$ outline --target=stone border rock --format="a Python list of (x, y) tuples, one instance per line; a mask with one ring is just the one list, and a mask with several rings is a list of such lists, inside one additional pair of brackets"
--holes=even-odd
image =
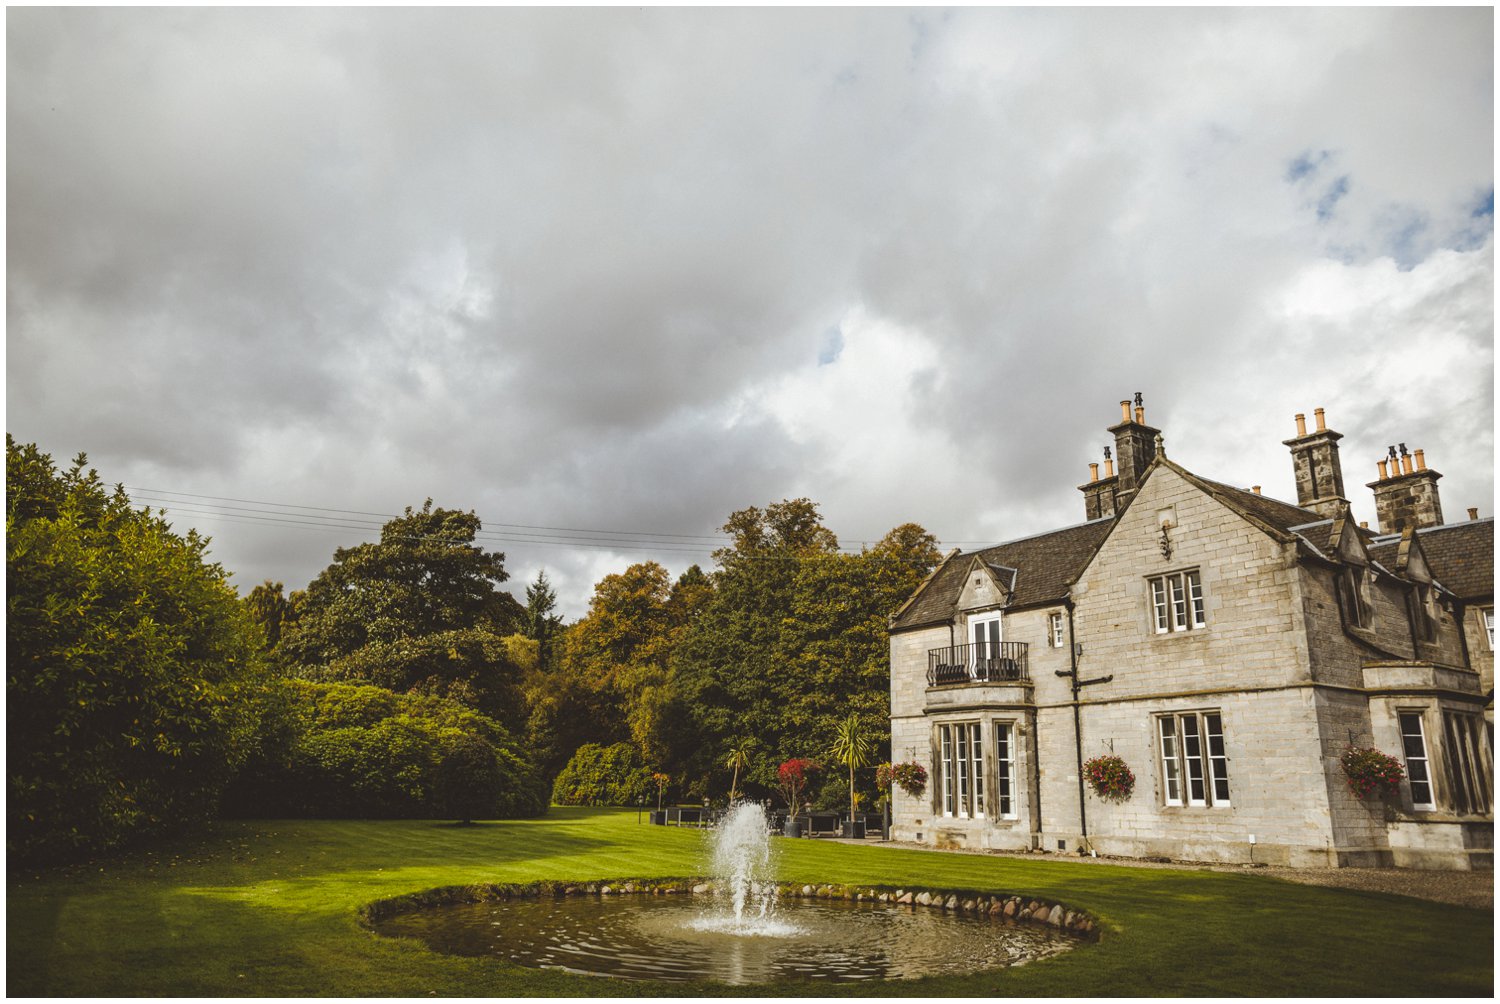
[[(1034, 897), (968, 890), (922, 889), (889, 886), (777, 883), (779, 897), (867, 901), (940, 910), (958, 914), (985, 915), (1014, 921), (1047, 924), (1090, 941), (1097, 941), (1101, 932), (1096, 918), (1056, 902)], [(588, 882), (543, 881), (523, 884), (481, 884), (443, 887), (369, 903), (359, 909), (359, 918), (367, 927), (394, 915), (437, 906), (528, 898), (583, 896), (604, 897), (619, 895), (710, 895), (716, 890), (714, 881), (700, 878), (616, 879)]]

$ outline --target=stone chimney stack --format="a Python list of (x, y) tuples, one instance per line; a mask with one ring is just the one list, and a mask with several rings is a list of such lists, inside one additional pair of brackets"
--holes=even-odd
[(1122, 422), (1108, 430), (1114, 434), (1119, 483), (1115, 492), (1117, 509), (1123, 509), (1138, 488), (1142, 476), (1156, 454), (1156, 443), (1161, 431), (1145, 424), (1142, 396), (1138, 391), (1135, 395), (1133, 414), (1130, 400), (1122, 401)]
[(1414, 455), (1408, 451), (1405, 442), (1395, 446), (1388, 447), (1388, 456), (1377, 464), (1378, 480), (1367, 484), (1374, 492), (1379, 530), (1381, 534), (1398, 533), (1408, 528), (1417, 529), (1442, 525), (1443, 519), (1437, 481), (1443, 475), (1427, 467), (1423, 451), (1417, 449)]
[(1307, 433), (1305, 415), (1296, 414), (1297, 437), (1282, 442), (1291, 449), (1297, 493), (1297, 505), (1315, 512), (1325, 518), (1333, 518), (1347, 505), (1337, 442), (1343, 435), (1327, 429), (1323, 408), (1316, 408), (1314, 414), (1317, 428)]
[(1079, 486), (1079, 490), (1085, 494), (1086, 519), (1091, 520), (1116, 513), (1116, 492), (1119, 480), (1114, 471), (1110, 447), (1104, 447), (1104, 478), (1099, 476), (1099, 463), (1089, 463), (1091, 477), (1089, 482)]

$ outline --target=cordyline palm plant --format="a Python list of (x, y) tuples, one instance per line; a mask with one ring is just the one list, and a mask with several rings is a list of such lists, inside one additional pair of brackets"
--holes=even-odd
[(726, 766), (733, 770), (733, 774), (729, 796), (731, 804), (739, 795), (737, 784), (738, 773), (749, 764), (749, 752), (742, 743), (730, 751), (726, 760)]
[(855, 770), (869, 765), (874, 755), (874, 745), (858, 715), (851, 712), (838, 726), (830, 752), (833, 758), (847, 767), (849, 774), (850, 808), (850, 823), (853, 824), (856, 804), (854, 782)]

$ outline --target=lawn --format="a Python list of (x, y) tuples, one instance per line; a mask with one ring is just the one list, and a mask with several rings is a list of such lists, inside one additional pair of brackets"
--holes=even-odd
[[(415, 943), (380, 938), (361, 928), (356, 912), (363, 903), (424, 889), (470, 883), (697, 875), (706, 872), (701, 832), (636, 824), (636, 812), (555, 808), (544, 819), (487, 823), (467, 828), (425, 821), (291, 821), (222, 823), (208, 836), (85, 866), (8, 872), (8, 995), (186, 996), (673, 995), (735, 994), (736, 988), (715, 985), (627, 983), (435, 955)], [(805, 840), (778, 840), (782, 877), (791, 881), (879, 884), (1031, 893), (1085, 909), (1103, 922), (1102, 940), (1051, 960), (993, 973), (866, 986), (818, 986), (817, 995), (1026, 996), (1219, 995), (1322, 996), (1492, 996), (1493, 913), (1386, 895), (1303, 886), (1249, 874), (1134, 869), (1046, 859), (959, 855)], [(807, 984), (747, 990), (806, 995)]]

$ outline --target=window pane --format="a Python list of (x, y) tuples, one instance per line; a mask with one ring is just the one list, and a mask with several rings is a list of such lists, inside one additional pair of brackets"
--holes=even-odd
[(955, 729), (957, 736), (956, 764), (957, 768), (957, 795), (958, 815), (967, 816), (970, 812), (970, 800), (968, 752), (968, 736), (966, 727), (960, 726)]
[(944, 814), (948, 816), (954, 815), (954, 776), (952, 758), (952, 742), (951, 731), (948, 726), (940, 726), (940, 736), (942, 760), (942, 785), (944, 804)]
[(1174, 719), (1167, 717), (1158, 719), (1161, 744), (1161, 756), (1165, 803), (1171, 805), (1181, 805), (1179, 767)]
[(1215, 804), (1228, 805), (1230, 801), (1227, 761), (1220, 714), (1204, 714), (1204, 728), (1207, 741), (1213, 800)]
[(1181, 575), (1172, 575), (1167, 577), (1171, 595), (1172, 628), (1175, 632), (1188, 629), (1186, 596)]
[(1422, 716), (1418, 713), (1401, 713), (1398, 717), (1401, 729), (1403, 749), (1412, 798), (1414, 806), (1433, 806), (1433, 802), (1425, 740), (1422, 727)]
[(984, 814), (984, 778), (981, 733), (981, 726), (977, 723), (968, 726), (970, 733), (969, 745), (972, 763), (971, 775), (974, 800), (974, 815), (981, 818)]
[(1199, 629), (1205, 625), (1204, 604), (1200, 576), (1197, 571), (1186, 573), (1192, 612), (1192, 626)]
[(1184, 766), (1187, 780), (1188, 805), (1201, 805), (1206, 804), (1201, 743), (1197, 715), (1185, 715), (1179, 719), (1182, 732)]
[(999, 803), (998, 812), (1003, 817), (1010, 817), (1014, 815), (1013, 798), (1013, 758), (1011, 746), (1011, 726), (1004, 724), (996, 724), (997, 786)]
[(1151, 580), (1151, 585), (1153, 593), (1153, 602), (1155, 622), (1155, 629), (1157, 633), (1166, 633), (1169, 629), (1165, 579), (1159, 577)]

